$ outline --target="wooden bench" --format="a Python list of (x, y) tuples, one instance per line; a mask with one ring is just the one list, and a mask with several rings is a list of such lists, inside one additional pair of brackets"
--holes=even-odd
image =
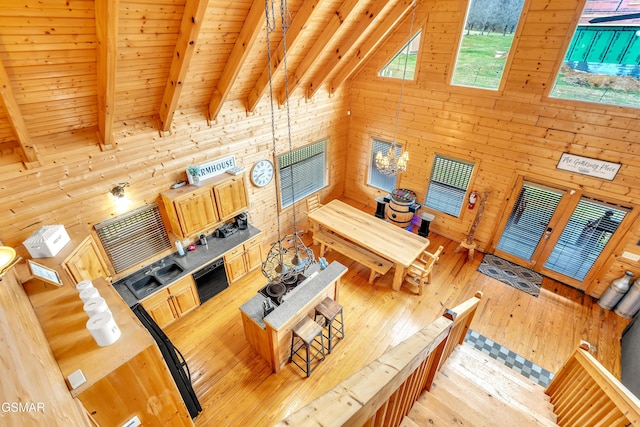
[(372, 284), (377, 274), (382, 275), (387, 273), (393, 265), (392, 262), (359, 246), (354, 243), (344, 239), (337, 235), (327, 231), (322, 230), (318, 230), (313, 233), (313, 241), (321, 244), (320, 257), (323, 257), (327, 248), (332, 249), (371, 269), (369, 280), (369, 284)]

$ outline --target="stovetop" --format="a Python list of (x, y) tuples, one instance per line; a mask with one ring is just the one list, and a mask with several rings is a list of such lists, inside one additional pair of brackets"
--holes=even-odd
[(299, 284), (303, 282), (307, 278), (304, 275), (300, 274), (291, 278), (290, 283), (272, 282), (269, 283), (257, 292), (270, 300), (274, 306), (279, 306), (283, 301), (284, 296), (286, 300), (286, 295), (290, 293)]

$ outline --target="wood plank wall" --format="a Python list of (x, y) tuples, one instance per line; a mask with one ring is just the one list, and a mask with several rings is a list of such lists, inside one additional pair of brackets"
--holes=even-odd
[[(573, 30), (576, 11), (582, 8), (581, 0), (525, 0), (523, 22), (514, 42), (504, 77), (503, 90), (493, 91), (450, 86), (449, 84), (467, 5), (465, 0), (425, 0), (418, 3), (416, 19), (423, 30), (416, 81), (405, 83), (397, 140), (410, 150), (409, 170), (400, 176), (397, 187), (413, 189), (418, 195), (418, 200), (423, 203), (434, 154), (441, 154), (472, 161), (478, 166), (472, 185), (474, 190), (491, 192), (476, 238), (482, 251), (489, 249), (516, 179), (519, 174), (553, 184), (583, 190), (592, 196), (616, 200), (637, 210), (640, 193), (639, 169), (640, 165), (640, 121), (637, 109), (556, 100), (545, 98)], [(348, 166), (346, 173), (345, 196), (375, 204), (373, 198), (384, 193), (366, 185), (372, 138), (392, 139), (401, 84), (377, 77), (377, 73), (408, 39), (409, 23), (407, 19), (403, 27), (385, 44), (351, 82)], [(604, 263), (595, 281), (584, 286), (591, 295), (599, 296), (613, 279), (629, 269), (640, 275), (640, 265), (620, 258), (623, 251), (640, 253), (636, 244), (640, 239), (638, 227), (635, 223), (616, 247), (613, 256)], [(562, 152), (623, 163), (614, 181), (607, 181), (555, 169)], [(455, 240), (463, 240), (476, 213), (465, 209), (460, 219), (437, 213), (432, 230)]]
[[(0, 206), (0, 236), (7, 245), (16, 246), (43, 225), (84, 223), (90, 226), (118, 214), (108, 191), (120, 182), (129, 182), (126, 193), (131, 202), (129, 210), (158, 200), (158, 195), (176, 181), (186, 180), (186, 165), (203, 163), (231, 154), (235, 155), (238, 164), (246, 168), (247, 174), (258, 159), (272, 159), (273, 144), (270, 108), (266, 99), (259, 104), (256, 113), (247, 118), (244, 106), (239, 101), (225, 104), (218, 121), (208, 126), (204, 111), (181, 111), (175, 116), (171, 131), (160, 135), (156, 116), (115, 124), (115, 146), (114, 150), (100, 151), (95, 132), (91, 130), (53, 135), (40, 150), (45, 160), (43, 167), (27, 170), (19, 164), (6, 165), (0, 168)], [(340, 92), (331, 97), (325, 92), (307, 103), (300, 95), (289, 104), (292, 129), (292, 144), (294, 149), (325, 138), (329, 139), (327, 169), (329, 184), (321, 193), (323, 199), (342, 195), (346, 156), (344, 140), (347, 132), (346, 95)], [(277, 196), (274, 182), (263, 188), (254, 188), (246, 177), (251, 206), (248, 217), (252, 224), (265, 231), (265, 238), (268, 242), (275, 237), (277, 228)], [(277, 148), (279, 154), (288, 150), (286, 108), (275, 109)], [(288, 208), (280, 215), (283, 231), (292, 224), (292, 208)], [(304, 218), (305, 205), (303, 201), (296, 206), (297, 221)]]
[[(80, 426), (88, 424), (79, 402), (73, 399), (67, 387), (28, 298), (12, 270), (3, 279), (0, 288), (0, 335), (3, 345), (0, 367), (2, 371), (2, 381), (0, 381), (0, 394), (3, 406), (0, 412), (0, 424), (4, 426), (46, 425), (51, 426)], [(18, 410), (17, 404), (27, 405), (28, 411)]]

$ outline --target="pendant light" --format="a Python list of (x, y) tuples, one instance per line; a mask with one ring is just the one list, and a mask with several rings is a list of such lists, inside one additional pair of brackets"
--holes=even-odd
[(406, 151), (399, 155), (397, 152), (399, 147), (397, 143), (397, 136), (402, 102), (410, 49), (412, 38), (412, 34), (415, 17), (416, 1), (414, 0), (413, 5), (412, 17), (409, 32), (409, 41), (407, 42), (406, 49), (399, 101), (397, 109), (396, 120), (393, 140), (387, 153), (383, 155), (382, 151), (378, 151), (374, 159), (376, 170), (385, 175), (392, 176), (406, 171), (406, 169), (409, 158), (408, 152)]
[[(262, 266), (262, 274), (271, 282), (294, 283), (298, 277), (310, 264), (315, 263), (315, 257), (312, 250), (305, 245), (299, 235), (296, 222), (295, 189), (294, 191), (293, 167), (288, 167), (292, 184), (291, 190), (293, 203), (292, 202), (293, 233), (282, 236), (281, 231), (279, 209), (276, 214), (278, 235), (278, 240), (273, 242)], [(270, 9), (268, 0), (265, 5), (267, 36), (267, 47), (269, 70), (269, 79), (273, 154), (274, 160), (276, 156), (277, 140), (275, 130), (274, 97), (270, 40), (270, 34), (276, 29), (274, 5), (272, 0)], [(280, 8), (283, 46), (283, 71), (285, 78), (285, 107), (287, 118), (287, 138), (289, 155), (293, 150), (291, 135), (291, 130), (287, 63), (286, 32), (289, 25), (285, 18), (289, 16), (286, 0), (282, 0)]]

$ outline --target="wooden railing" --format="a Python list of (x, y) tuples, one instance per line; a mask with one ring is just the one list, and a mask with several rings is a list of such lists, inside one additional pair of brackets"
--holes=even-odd
[(326, 427), (337, 426), (378, 426), (391, 427), (398, 426), (422, 392), (430, 387), (436, 372), (457, 344), (463, 341), (482, 295), (479, 291), (474, 297), (451, 310), (447, 310), (444, 315), (360, 370), (326, 393), (280, 422), (277, 426), (305, 426), (314, 425)]
[(555, 376), (545, 391), (551, 399), (559, 426), (589, 426), (593, 425), (610, 426), (623, 426), (640, 425), (640, 401), (612, 375), (588, 352), (590, 345), (583, 342)]

